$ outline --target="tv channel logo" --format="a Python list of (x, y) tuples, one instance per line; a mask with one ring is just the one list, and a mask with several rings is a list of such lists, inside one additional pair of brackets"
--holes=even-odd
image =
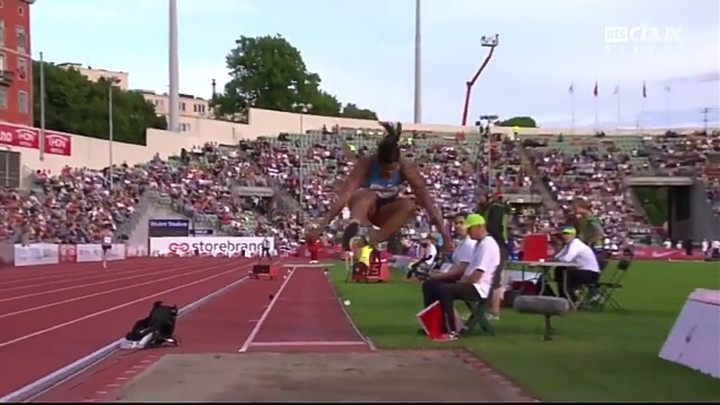
[(606, 53), (625, 54), (635, 54), (633, 55), (667, 52), (673, 48), (683, 43), (683, 32), (682, 27), (676, 26), (655, 26), (642, 24), (633, 26), (606, 26), (604, 29), (604, 44)]

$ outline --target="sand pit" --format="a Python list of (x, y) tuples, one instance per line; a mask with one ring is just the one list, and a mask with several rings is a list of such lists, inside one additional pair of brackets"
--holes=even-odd
[(135, 378), (118, 392), (114, 399), (119, 402), (261, 402), (316, 401), (445, 401), (464, 402), (509, 401), (516, 400), (516, 396), (494, 378), (476, 372), (457, 355), (449, 351), (390, 351), (367, 353), (301, 353), (201, 354), (167, 355)]

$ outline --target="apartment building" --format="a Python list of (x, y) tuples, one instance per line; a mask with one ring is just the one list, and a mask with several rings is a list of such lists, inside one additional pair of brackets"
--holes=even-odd
[(23, 125), (32, 126), (33, 121), (31, 36), (30, 35), (30, 9), (35, 0), (0, 0), (0, 121)]

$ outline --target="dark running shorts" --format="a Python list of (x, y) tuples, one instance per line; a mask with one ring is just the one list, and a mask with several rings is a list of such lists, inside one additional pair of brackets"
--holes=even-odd
[(397, 200), (397, 197), (381, 198), (379, 196), (376, 200), (376, 207), (378, 208), (391, 203)]

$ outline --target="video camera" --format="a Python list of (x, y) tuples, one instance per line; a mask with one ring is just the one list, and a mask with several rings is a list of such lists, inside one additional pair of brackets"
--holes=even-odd
[(428, 280), (432, 271), (440, 270), (445, 264), (449, 262), (448, 258), (443, 255), (439, 255), (432, 266), (429, 266), (424, 263), (432, 257), (428, 257), (422, 258), (415, 261), (410, 264), (405, 275), (406, 281), (414, 278), (420, 281)]

